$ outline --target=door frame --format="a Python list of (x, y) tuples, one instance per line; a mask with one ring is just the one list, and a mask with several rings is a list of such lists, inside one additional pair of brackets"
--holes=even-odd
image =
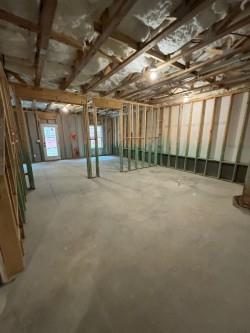
[[(40, 124), (40, 126), (42, 135), (43, 145), (44, 159), (45, 161), (49, 161), (60, 160), (61, 158), (60, 144), (59, 140), (58, 125), (59, 124), (55, 124), (44, 123)], [(56, 136), (57, 147), (58, 155), (54, 156), (48, 156), (47, 154), (46, 143), (44, 129), (46, 127), (51, 127), (55, 128)]]

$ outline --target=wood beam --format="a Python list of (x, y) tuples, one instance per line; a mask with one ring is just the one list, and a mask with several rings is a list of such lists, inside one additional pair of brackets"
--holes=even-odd
[(41, 80), (44, 67), (47, 54), (47, 51), (51, 32), (57, 5), (57, 0), (42, 0), (41, 3), (39, 23), (40, 30), (37, 37), (37, 50), (35, 62), (35, 86), (39, 86)]
[[(182, 51), (180, 52), (175, 56), (174, 56), (168, 60), (161, 64), (155, 69), (160, 70), (161, 70), (170, 65), (173, 63), (176, 64), (178, 60), (182, 59), (181, 58), (190, 56), (193, 52), (197, 51), (218, 40), (231, 33), (231, 32), (243, 27), (249, 24), (249, 16), (233, 24), (223, 31), (217, 33), (213, 33), (209, 35), (209, 37), (202, 42), (192, 47), (188, 48), (184, 47)], [(134, 78), (131, 83), (134, 83), (139, 81), (143, 79), (143, 75), (142, 75), (136, 79)], [(222, 23), (226, 20), (228, 22), (225, 17), (225, 19), (220, 22), (221, 23)], [(204, 33), (202, 33), (198, 36), (202, 37)], [(237, 14), (239, 10), (239, 8), (238, 7), (237, 10)], [(239, 46), (238, 47), (242, 44), (239, 44), (235, 47)], [(108, 91), (107, 95), (111, 93), (109, 92)], [(196, 75), (196, 72), (192, 74)], [(118, 86), (117, 91), (119, 88)]]
[(246, 45), (241, 47), (237, 49), (234, 49), (230, 51), (227, 51), (224, 55), (218, 56), (213, 57), (213, 58), (198, 64), (192, 66), (182, 71), (179, 71), (175, 73), (165, 76), (165, 78), (157, 82), (147, 86), (147, 87), (142, 88), (122, 96), (121, 97), (125, 98), (133, 96), (138, 94), (149, 89), (156, 88), (168, 83), (173, 82), (174, 80), (203, 67), (228, 58), (228, 59), (232, 57), (237, 54), (244, 53), (249, 51), (249, 44)]
[(157, 34), (150, 40), (144, 43), (140, 48), (140, 49), (135, 52), (121, 63), (120, 65), (116, 66), (108, 73), (91, 85), (89, 86), (89, 90), (94, 88), (111, 77), (113, 75), (125, 67), (140, 56), (146, 52), (150, 50), (164, 38), (169, 34), (173, 33), (177, 29), (187, 22), (199, 13), (211, 5), (215, 0), (201, 0), (198, 5), (192, 6), (187, 6), (185, 1), (171, 16), (174, 16), (178, 19)]
[(5, 72), (10, 75), (11, 75), (18, 81), (22, 84), (27, 85), (27, 82), (23, 79), (21, 78), (20, 74), (10, 70), (6, 70), (5, 68)]
[(98, 51), (101, 46), (108, 38), (117, 27), (120, 23), (123, 17), (126, 16), (135, 3), (137, 1), (131, 0), (116, 0), (111, 7), (106, 10), (107, 13), (113, 13), (111, 14), (107, 14), (106, 23), (104, 24), (102, 32), (89, 48), (88, 50), (76, 64), (75, 64), (71, 73), (66, 79), (64, 79), (60, 86), (61, 89), (66, 89), (73, 81), (76, 77), (82, 70), (90, 61)]
[(55, 102), (69, 104), (83, 105), (87, 103), (87, 99), (85, 95), (74, 93), (57, 90), (45, 88), (41, 88), (28, 86), (24, 86), (19, 84), (12, 84), (12, 85), (15, 89), (16, 95), (22, 99), (25, 100), (34, 100), (48, 102)]
[[(1, 8), (0, 9), (0, 20), (7, 22), (19, 27), (35, 33), (39, 33), (40, 29), (39, 24), (33, 22), (23, 18), (15, 15)], [(59, 42), (78, 49), (81, 50), (83, 49), (83, 44), (79, 41), (78, 40), (66, 35), (62, 33), (59, 33), (55, 31), (51, 31), (50, 38)]]
[[(183, 81), (178, 81), (178, 85), (162, 90), (153, 92), (149, 94), (147, 94), (147, 99), (153, 97), (157, 95), (158, 96), (157, 101), (158, 99), (167, 98), (174, 94), (172, 92), (171, 94), (171, 89), (182, 88), (183, 88), (185, 84), (192, 85), (197, 81), (206, 80), (210, 78), (223, 73), (224, 74), (228, 72), (240, 69), (245, 67), (249, 65), (250, 61), (249, 60), (245, 61), (241, 61), (238, 58), (239, 62), (235, 65), (231, 60), (231, 62), (227, 62), (224, 64), (216, 67), (203, 73), (203, 72), (200, 73), (198, 78), (195, 78), (187, 82)], [(190, 90), (189, 86), (185, 91), (178, 93), (177, 94), (177, 95), (185, 92)], [(144, 99), (146, 98), (140, 96), (139, 100)], [(210, 82), (210, 84), (215, 83), (216, 85), (216, 81), (214, 82)], [(164, 95), (162, 97), (162, 94), (166, 94)]]

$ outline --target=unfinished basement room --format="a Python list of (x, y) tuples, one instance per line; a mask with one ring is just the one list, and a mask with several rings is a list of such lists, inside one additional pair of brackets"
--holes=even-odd
[(250, 0), (0, 0), (0, 333), (250, 333)]

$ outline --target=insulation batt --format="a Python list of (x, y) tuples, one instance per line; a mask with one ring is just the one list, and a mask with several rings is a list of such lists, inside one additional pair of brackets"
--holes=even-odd
[[(94, 29), (94, 22), (98, 20), (103, 11), (112, 4), (112, 0), (74, 0), (74, 6), (69, 0), (59, 0), (53, 25), (53, 30), (64, 33), (77, 39), (84, 45), (86, 41), (91, 42), (96, 36)], [(1, 21), (0, 28), (0, 52), (5, 55), (5, 60), (8, 68), (20, 73), (30, 83), (34, 78), (33, 67), (36, 50), (36, 35), (25, 30)], [(167, 16), (180, 4), (182, 0), (157, 0), (153, 1), (143, 0), (138, 0), (127, 15), (121, 22), (117, 30), (138, 41), (142, 42), (149, 39), (153, 30), (162, 24)], [(159, 43), (157, 47), (162, 53), (167, 54), (177, 51), (183, 45), (199, 33), (207, 29), (214, 23), (224, 17), (228, 11), (228, 5), (241, 2), (243, 8), (247, 1), (231, 0), (216, 0), (212, 7), (198, 15), (185, 25)], [(57, 86), (61, 79), (69, 74), (76, 55), (76, 50), (69, 46), (50, 40), (47, 56), (47, 60), (42, 81), (42, 86)], [(10, 12), (34, 22), (38, 22), (39, 8), (39, 0), (0, 0), (0, 7)], [(147, 56), (141, 56), (111, 78), (96, 88), (100, 90), (108, 90), (113, 88), (121, 82), (128, 74), (141, 72), (145, 66), (151, 66), (153, 60)], [(89, 82), (94, 75), (105, 68), (112, 60), (98, 52), (95, 56), (74, 81), (70, 87), (79, 90), (79, 85)], [(102, 49), (109, 57), (114, 56), (124, 60), (131, 54), (132, 49), (116, 41), (109, 39), (103, 44)]]

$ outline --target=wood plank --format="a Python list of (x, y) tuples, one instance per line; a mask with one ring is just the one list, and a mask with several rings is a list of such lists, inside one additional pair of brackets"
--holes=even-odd
[(120, 164), (120, 172), (123, 172), (123, 140), (124, 142), (123, 133), (123, 109), (122, 107), (119, 113), (119, 148)]
[(47, 88), (41, 88), (28, 86), (24, 86), (17, 84), (12, 84), (16, 92), (17, 96), (24, 100), (34, 100), (48, 102), (55, 102), (69, 104), (83, 105), (87, 103), (87, 99), (85, 95), (69, 92), (58, 90), (51, 89)]
[(105, 13), (107, 13), (106, 21), (103, 27), (102, 32), (92, 44), (89, 48), (74, 65), (72, 71), (68, 77), (63, 80), (60, 86), (61, 89), (66, 89), (73, 81), (76, 77), (88, 64), (98, 51), (101, 46), (109, 37), (119, 25), (123, 17), (127, 15), (127, 14), (136, 2), (136, 0), (116, 0), (110, 8), (106, 9)]
[(143, 44), (140, 49), (135, 52), (121, 63), (121, 64), (116, 66), (109, 72), (101, 78), (94, 83), (88, 87), (89, 90), (94, 88), (101, 83), (105, 81), (119, 71), (124, 68), (133, 61), (146, 52), (147, 52), (160, 42), (163, 38), (172, 33), (199, 13), (200, 12), (211, 5), (215, 0), (200, 0), (198, 4), (191, 7), (186, 5), (184, 2), (180, 9), (176, 11), (172, 14), (178, 19), (157, 34), (151, 39)]
[(41, 0), (40, 8), (39, 27), (40, 29), (37, 38), (37, 51), (35, 61), (35, 86), (39, 86), (40, 84), (46, 59), (47, 55), (47, 50), (49, 45), (49, 41), (56, 9), (57, 5), (57, 0)]
[(120, 109), (121, 109), (123, 105), (123, 102), (118, 100), (114, 99), (99, 97), (93, 97), (93, 105), (100, 108)]
[(97, 111), (95, 105), (93, 108), (93, 118), (94, 130), (95, 146), (95, 150), (96, 168), (96, 177), (100, 177), (100, 172), (99, 161), (99, 157), (98, 140), (97, 123)]

